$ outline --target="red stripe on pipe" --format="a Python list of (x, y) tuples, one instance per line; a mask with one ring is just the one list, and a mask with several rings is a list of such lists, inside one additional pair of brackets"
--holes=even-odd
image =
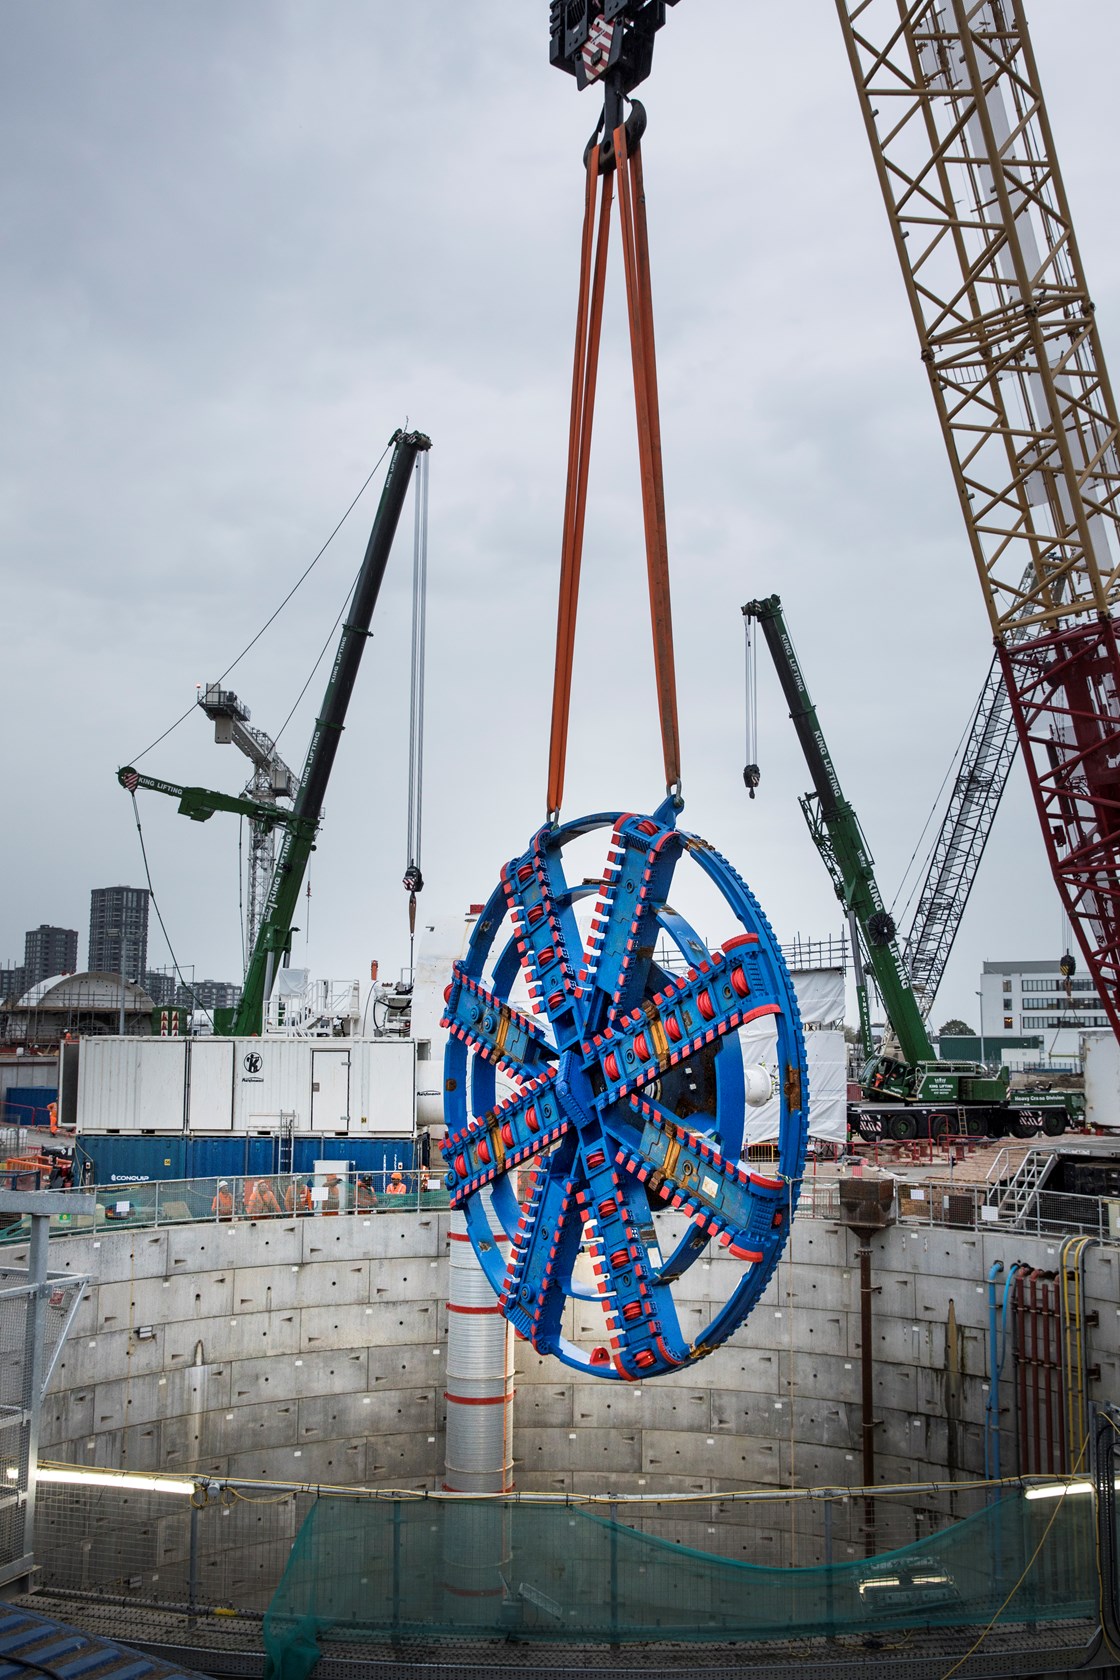
[(448, 1311), (474, 1315), (493, 1314), (501, 1315), (501, 1307), (496, 1304), (492, 1306), (466, 1306), (448, 1302), (447, 1307)]
[(515, 1393), (512, 1389), (509, 1393), (487, 1398), (467, 1397), (460, 1397), (445, 1391), (443, 1397), (450, 1403), (468, 1405), (500, 1405), (512, 1402)]

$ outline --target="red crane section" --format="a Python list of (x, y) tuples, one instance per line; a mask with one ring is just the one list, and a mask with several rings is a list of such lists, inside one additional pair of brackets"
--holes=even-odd
[(880, 181), (1056, 884), (1111, 1022), (1120, 1037), (1120, 599), (1120, 465), (1117, 417), (1020, 0), (836, 0)]

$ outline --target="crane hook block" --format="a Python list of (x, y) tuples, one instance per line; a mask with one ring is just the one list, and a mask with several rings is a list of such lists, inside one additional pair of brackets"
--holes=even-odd
[(655, 34), (665, 21), (666, 5), (675, 5), (678, 0), (550, 0), (550, 63), (574, 76), (581, 91), (611, 71), (613, 80), (622, 93), (628, 93), (650, 74)]
[[(505, 866), (445, 992), (445, 1156), (451, 1207), (463, 1211), (473, 1248), (508, 1320), (534, 1347), (589, 1375), (628, 1381), (657, 1376), (697, 1361), (731, 1336), (758, 1302), (787, 1239), (806, 1153), (808, 1084), (804, 1043), (793, 985), (772, 931), (754, 896), (729, 862), (704, 840), (677, 829), (671, 800), (653, 815), (599, 814), (538, 830), (525, 852)], [(749, 1076), (759, 1061), (771, 1070), (778, 1162), (763, 1175), (741, 1164)], [(683, 1328), (673, 1286), (714, 1245), (733, 1262), (712, 1273), (727, 1285), (706, 1326)], [(698, 868), (738, 927), (722, 946), (709, 948), (669, 900), (687, 898), (690, 871)], [(583, 874), (597, 834), (607, 853), (598, 877)], [(578, 841), (578, 861), (568, 881), (563, 852)], [(571, 1299), (582, 1303), (574, 1330), (565, 1310)]]

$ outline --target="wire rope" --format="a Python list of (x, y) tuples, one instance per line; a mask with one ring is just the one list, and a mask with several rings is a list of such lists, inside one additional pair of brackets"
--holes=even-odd
[(304, 697), (333, 640), (353, 595), (359, 573), (356, 572), (347, 592), (342, 605), (299, 693), (274, 738), (274, 746), (278, 743)]
[(757, 672), (758, 662), (754, 655), (752, 631), (752, 618), (744, 611), (745, 652), (745, 727), (743, 779), (752, 800), (755, 796), (755, 788), (758, 784), (760, 776), (757, 758), (758, 750)]
[(132, 801), (134, 816), (150, 898), (170, 955), (175, 973), (180, 982), (191, 998), (193, 1006), (201, 1008), (213, 1027), (213, 1017), (209, 1009), (199, 1002), (193, 984), (187, 984), (170, 940), (155, 891), (150, 870), (135, 792), (131, 790), (130, 795)]
[(981, 701), (981, 696), (966, 722), (903, 873), (891, 903), (891, 912), (898, 925), (908, 914), (918, 890), (928, 875), (936, 839), (925, 855), (922, 870), (915, 877), (904, 905), (896, 911), (898, 900), (905, 888), (916, 858), (940, 806), (946, 786), (955, 775), (967, 741), (975, 728)]
[(412, 584), (412, 646), (411, 650), (407, 838), (407, 864), (419, 868), (421, 861), (423, 784), (424, 712), (426, 644), (428, 494), (428, 456), (420, 455), (417, 463), (418, 481), (415, 511), (414, 549)]
[[(358, 503), (389, 451), (391, 444), (385, 447), (356, 494), (318, 551), (277, 607), (257, 632), (217, 679), (220, 684), (227, 677), (262, 637), (290, 601), (322, 557)], [(188, 717), (195, 711), (196, 701), (141, 752), (128, 761), (136, 764), (164, 740)]]

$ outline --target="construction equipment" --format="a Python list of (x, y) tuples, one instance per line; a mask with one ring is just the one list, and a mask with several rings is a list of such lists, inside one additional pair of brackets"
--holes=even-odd
[[(254, 770), (242, 794), (267, 807), (276, 808), (278, 801), (294, 799), (297, 789), (296, 777), (280, 755), (272, 738), (249, 722), (251, 713), (236, 694), (219, 683), (208, 683), (198, 694), (198, 705), (213, 722), (217, 744), (234, 744), (251, 762)], [(245, 919), (245, 948), (250, 951), (255, 943), (275, 863), (276, 824), (254, 817), (250, 821), (250, 848)]]
[(1055, 881), (1109, 1021), (1120, 1035), (1120, 518), (1120, 427), (1054, 148), (1021, 0), (837, 0), (838, 12), (905, 283)]
[(903, 961), (923, 1018), (928, 1020), (1018, 748), (1011, 705), (998, 660), (993, 658), (973, 712), (943, 818), (929, 854), (927, 868), (910, 925), (900, 936)]
[[(605, 92), (603, 115), (585, 152), (586, 194), (572, 395), (545, 825), (502, 872), (446, 991), (445, 1095), (447, 1186), (504, 1314), (533, 1346), (590, 1375), (633, 1381), (681, 1368), (707, 1355), (741, 1324), (774, 1272), (796, 1203), (806, 1151), (808, 1087), (805, 1050), (792, 982), (767, 921), (737, 872), (705, 841), (676, 828), (682, 798), (654, 341), (640, 141), (646, 114), (626, 96), (647, 72), (665, 0), (553, 0), (552, 62)], [(648, 581), (666, 796), (653, 815), (601, 814), (561, 824), (576, 617), (611, 204), (618, 193), (635, 393)], [(745, 1265), (743, 1273), (705, 1327), (686, 1322), (673, 1287), (715, 1239)], [(667, 901), (681, 863), (698, 865), (739, 925), (736, 935), (712, 950)], [(745, 1105), (767, 1102), (776, 1088), (781, 1100), (777, 1163), (769, 1176), (740, 1168)], [(600, 874), (568, 881), (563, 850), (605, 828), (610, 838)], [(603, 1344), (590, 1347), (573, 1339), (566, 1310), (573, 1300), (598, 1300), (603, 1310)], [(769, 1025), (769, 1045), (759, 1065), (746, 1065), (738, 1031), (747, 1023)], [(685, 1228), (658, 1234), (658, 1216), (666, 1209), (685, 1215)], [(653, 956), (662, 941), (685, 971), (674, 978)], [(576, 1276), (581, 1254), (591, 1261), (591, 1283)], [(593, 905), (589, 928), (576, 922), (580, 904)]]
[(117, 781), (131, 794), (139, 790), (160, 792), (179, 801), (179, 813), (197, 821), (206, 821), (218, 811), (241, 815), (258, 824), (271, 826), (291, 824), (295, 815), (284, 808), (243, 796), (233, 796), (195, 786), (185, 786), (141, 773), (132, 766), (125, 766), (117, 771)]
[[(393, 450), (382, 493), (342, 631), (292, 809), (288, 811), (268, 801), (240, 798), (156, 780), (126, 766), (117, 777), (131, 793), (145, 787), (179, 798), (181, 813), (205, 821), (217, 810), (231, 811), (267, 827), (281, 826), (283, 836), (248, 963), (240, 1002), (235, 1011), (215, 1011), (215, 1029), (239, 1036), (260, 1034), (277, 970), (288, 962), (294, 917), (308, 862), (321, 824), (323, 802), (399, 518), (417, 457), (430, 449), (430, 439), (420, 432), (398, 430), (391, 440)], [(215, 696), (215, 712), (233, 728), (238, 719), (233, 708)]]
[(895, 925), (877, 887), (873, 858), (854, 810), (844, 794), (784, 619), (779, 596), (747, 602), (743, 616), (761, 626), (815, 790), (799, 800), (812, 838), (825, 863), (852, 930), (853, 947), (875, 980), (893, 1036), (877, 1053), (871, 1044), (870, 1016), (861, 969), (856, 970), (865, 1061), (859, 1077), (864, 1099), (849, 1107), (849, 1123), (861, 1138), (888, 1136), (900, 1139), (955, 1134), (1025, 1135), (1060, 1132), (1079, 1108), (1071, 1092), (1010, 1093), (1010, 1071), (1002, 1068), (994, 1075), (977, 1063), (938, 1060), (927, 1032), (923, 1014), (898, 948)]

